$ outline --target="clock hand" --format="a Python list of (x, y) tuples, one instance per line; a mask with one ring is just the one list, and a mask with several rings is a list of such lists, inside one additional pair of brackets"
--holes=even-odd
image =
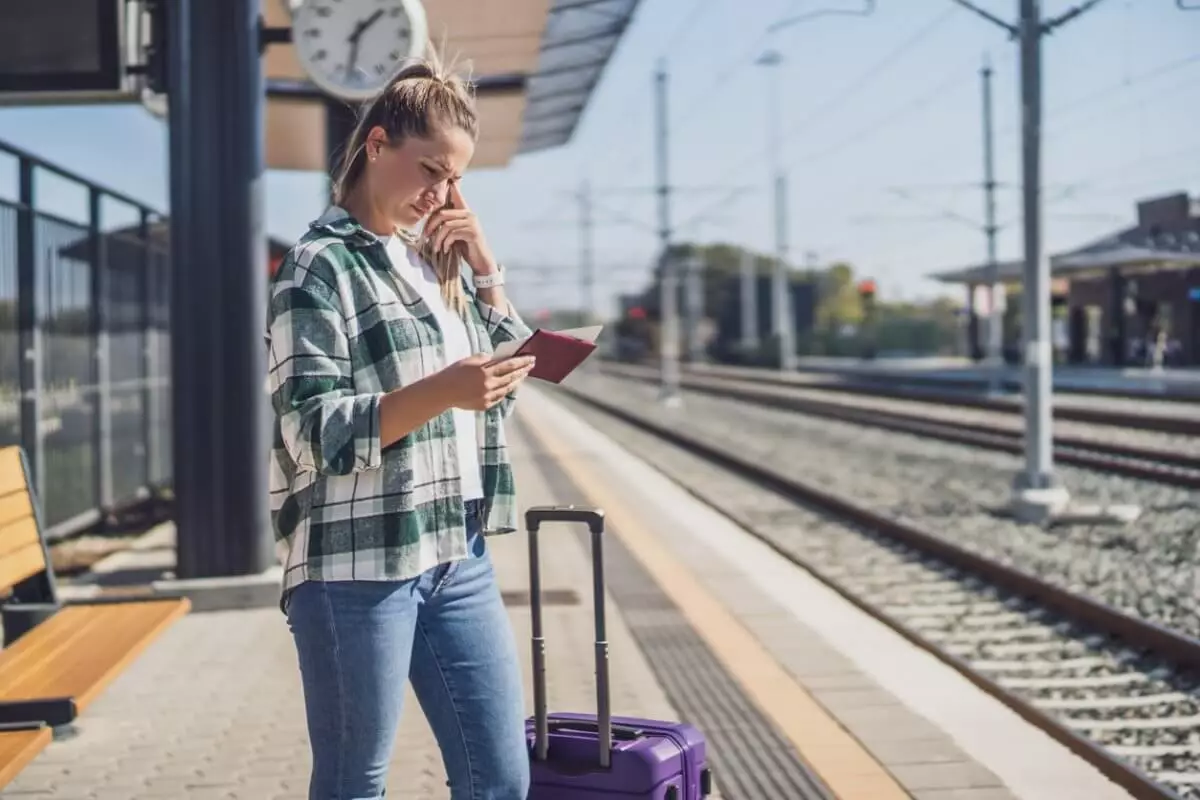
[(364, 20), (360, 21), (348, 39), (353, 43), (357, 43), (358, 39), (362, 36), (364, 32), (382, 17), (383, 13), (383, 9), (379, 9)]
[(348, 59), (345, 73), (348, 80), (356, 65), (360, 40), (365, 31), (382, 17), (383, 13), (383, 9), (379, 9), (364, 20), (360, 21), (355, 27), (348, 38), (350, 46), (350, 55)]

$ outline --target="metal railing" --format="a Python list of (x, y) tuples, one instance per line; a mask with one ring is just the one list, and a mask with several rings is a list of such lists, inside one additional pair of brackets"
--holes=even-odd
[[(0, 141), (0, 163), (15, 163), (17, 180), (15, 199), (0, 198), (0, 446), (20, 443), (28, 453), (49, 536), (56, 539), (88, 528), (120, 511), (155, 496), (171, 484), (168, 309), (168, 250), (166, 222), (155, 209)], [(76, 219), (46, 210), (39, 202), (45, 196), (69, 197), (74, 193), (83, 209)]]

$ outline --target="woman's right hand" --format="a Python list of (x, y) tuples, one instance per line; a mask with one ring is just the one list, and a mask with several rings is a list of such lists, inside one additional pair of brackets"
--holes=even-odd
[(490, 356), (479, 354), (454, 362), (437, 374), (437, 378), (445, 388), (446, 395), (454, 407), (470, 410), (480, 411), (488, 409), (501, 401), (528, 375), (534, 364), (533, 356), (520, 356), (494, 361)]

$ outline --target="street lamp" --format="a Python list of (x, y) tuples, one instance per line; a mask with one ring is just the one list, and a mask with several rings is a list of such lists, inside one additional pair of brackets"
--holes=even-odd
[[(776, 49), (769, 49), (759, 56), (755, 63), (768, 69), (768, 97), (767, 101), (769, 162), (772, 177), (775, 221), (775, 261), (772, 276), (772, 315), (773, 331), (779, 351), (779, 370), (791, 372), (796, 368), (795, 330), (787, 265), (787, 178), (782, 165), (782, 140), (780, 130), (780, 66), (783, 60), (782, 54)], [(816, 18), (831, 15), (868, 16), (875, 11), (875, 0), (864, 0), (860, 9), (816, 9), (779, 20), (768, 26), (766, 33), (769, 37), (791, 26)]]
[(779, 68), (783, 59), (777, 50), (772, 49), (763, 53), (755, 63), (768, 69), (767, 126), (769, 163), (773, 182), (775, 255), (772, 276), (772, 326), (779, 352), (779, 370), (789, 372), (795, 370), (796, 357), (787, 267), (787, 242), (786, 179), (781, 160), (781, 143), (779, 111), (780, 95)]
[[(818, 9), (781, 20), (774, 23), (767, 28), (768, 33), (773, 33), (796, 24), (813, 18), (832, 15), (865, 16), (872, 14), (875, 8), (875, 0), (864, 0), (862, 8), (857, 10), (837, 9)], [(1184, 0), (1176, 0), (1182, 3)]]

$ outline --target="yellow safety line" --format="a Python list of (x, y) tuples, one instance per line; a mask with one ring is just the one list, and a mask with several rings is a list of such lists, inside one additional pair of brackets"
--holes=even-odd
[(602, 508), (613, 525), (613, 532), (673, 601), (730, 674), (736, 680), (765, 717), (772, 721), (840, 800), (906, 800), (911, 797), (862, 745), (818, 704), (710, 591), (664, 546), (647, 522), (624, 503), (593, 470), (589, 457), (568, 446), (550, 426), (527, 424), (522, 427), (550, 453), (588, 498), (588, 502)]

